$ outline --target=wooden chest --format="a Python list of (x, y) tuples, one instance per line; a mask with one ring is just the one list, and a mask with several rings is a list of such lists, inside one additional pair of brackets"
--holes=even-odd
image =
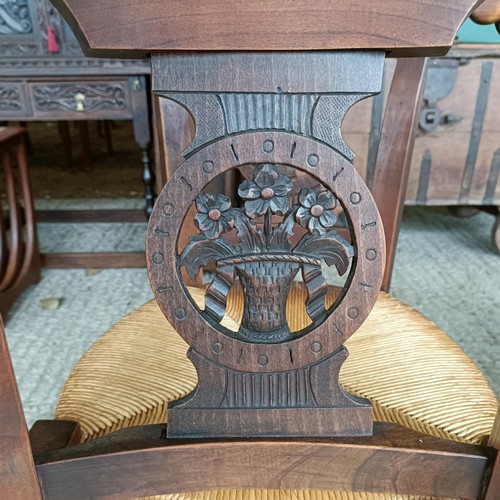
[[(434, 59), (430, 61), (422, 103), (406, 198), (406, 205), (436, 205), (466, 207), (469, 213), (473, 213), (472, 207), (483, 207), (497, 214), (500, 200), (500, 45), (461, 45), (454, 48), (446, 58)], [(385, 100), (389, 91), (395, 67), (395, 60), (387, 59), (383, 92), (374, 98), (359, 102), (348, 113), (342, 126), (343, 137), (356, 155), (353, 163), (370, 185), (376, 161)], [(166, 137), (168, 145), (160, 138), (158, 143), (163, 144), (160, 154), (170, 171), (157, 173), (159, 188), (163, 185), (167, 177), (181, 163), (180, 151), (189, 143), (193, 133), (193, 125), (186, 112), (173, 103), (161, 102), (157, 130), (161, 130), (161, 125), (170, 125), (171, 134)], [(500, 217), (497, 215), (493, 232), (495, 248), (500, 249)], [(304, 177), (295, 184), (300, 187), (315, 183), (312, 179)], [(226, 181), (226, 194), (234, 193), (234, 184)], [(248, 176), (252, 174), (243, 170), (242, 175)]]
[[(424, 92), (405, 203), (409, 205), (434, 205), (483, 207), (497, 214), (500, 198), (500, 50), (497, 45), (456, 46), (446, 58), (431, 60)], [(348, 114), (342, 127), (343, 135), (350, 147), (356, 152), (355, 165), (369, 182), (374, 170), (384, 102), (388, 92), (394, 69), (394, 61), (387, 60), (384, 92), (373, 99), (360, 102)], [(500, 249), (499, 219), (497, 215), (494, 236), (496, 247)]]

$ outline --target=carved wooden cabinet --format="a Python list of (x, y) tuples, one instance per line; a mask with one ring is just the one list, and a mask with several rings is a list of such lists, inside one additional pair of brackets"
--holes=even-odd
[(142, 151), (142, 168), (146, 194), (147, 212), (153, 208), (153, 177), (150, 165), (150, 125), (148, 103), (147, 76), (150, 72), (149, 61), (129, 59), (125, 60), (86, 58), (69, 27), (48, 0), (0, 0), (0, 121), (73, 120), (97, 120), (102, 119), (133, 120), (136, 141)]

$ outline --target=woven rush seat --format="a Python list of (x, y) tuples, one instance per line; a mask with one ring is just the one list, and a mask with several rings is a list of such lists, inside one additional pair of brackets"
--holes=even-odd
[[(374, 308), (366, 321), (345, 344), (351, 354), (341, 370), (341, 384), (350, 393), (370, 399), (373, 406), (375, 420), (397, 423), (431, 435), (473, 444), (484, 443), (492, 428), (497, 408), (497, 400), (485, 377), (466, 354), (442, 330), (420, 313), (385, 293), (381, 292)], [(166, 422), (166, 403), (184, 396), (195, 387), (197, 380), (196, 371), (186, 357), (187, 345), (171, 327), (153, 300), (131, 313), (113, 326), (89, 349), (77, 364), (62, 390), (56, 410), (55, 419), (78, 421), (81, 426), (85, 442), (126, 427)], [(327, 492), (257, 491), (232, 491), (211, 493), (209, 497), (224, 500), (243, 498), (269, 500), (291, 498), (307, 500), (365, 498), (369, 500), (410, 497)], [(287, 318), (292, 332), (302, 329), (309, 321), (304, 304), (306, 289), (298, 284), (292, 287), (287, 306)], [(243, 310), (243, 294), (236, 288), (229, 296), (227, 313), (222, 324), (235, 331)], [(173, 498), (206, 499), (209, 492), (167, 496)], [(203, 308), (203, 289), (189, 289), (194, 299)], [(331, 289), (327, 298), (327, 306), (335, 299), (335, 291)]]
[[(351, 394), (371, 399), (376, 420), (398, 423), (418, 431), (453, 440), (477, 444), (484, 442), (491, 430), (497, 406), (496, 398), (485, 377), (465, 353), (437, 326), (418, 312), (381, 291), (376, 305), (365, 324), (345, 343), (351, 354), (341, 371), (341, 383)], [(186, 358), (187, 345), (170, 326), (154, 301), (150, 301), (118, 322), (91, 347), (77, 364), (62, 390), (56, 410), (56, 418), (79, 421), (83, 431), (83, 440), (87, 441), (129, 426), (166, 422), (166, 403), (184, 396), (195, 387), (197, 379), (194, 367)], [(287, 309), (290, 330), (295, 331), (305, 326), (308, 321), (304, 305), (305, 289), (301, 286), (293, 286)], [(243, 296), (237, 288), (230, 296), (224, 325), (234, 330), (243, 309)], [(191, 289), (192, 296), (200, 305), (203, 301), (203, 290)], [(327, 298), (330, 302), (334, 299), (332, 290)]]

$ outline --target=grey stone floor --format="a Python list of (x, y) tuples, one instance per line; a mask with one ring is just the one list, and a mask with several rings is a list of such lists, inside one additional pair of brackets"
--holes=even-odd
[(466, 219), (453, 217), (445, 208), (406, 208), (397, 251), (391, 293), (420, 311), (430, 318), (452, 337), (469, 355), (486, 375), (497, 395), (500, 396), (500, 256), (493, 249), (490, 236), (494, 217), (485, 213)]
[[(391, 293), (424, 313), (450, 334), (464, 349), (485, 373), (496, 392), (500, 395), (500, 256), (493, 252), (489, 239), (493, 217), (483, 213), (471, 219), (459, 219), (450, 215), (445, 208), (406, 208), (399, 243)], [(35, 419), (51, 417), (62, 384), (81, 355), (114, 322), (152, 297), (146, 271), (139, 269), (78, 270), (44, 270), (41, 282), (27, 290), (14, 306), (6, 322), (7, 335), (29, 426)], [(102, 250), (136, 250), (144, 247), (144, 224), (128, 224), (117, 230), (116, 225), (45, 225), (40, 226), (40, 238), (43, 251), (82, 250), (97, 246)], [(61, 303), (58, 309), (43, 309), (40, 301), (52, 297), (61, 298)]]

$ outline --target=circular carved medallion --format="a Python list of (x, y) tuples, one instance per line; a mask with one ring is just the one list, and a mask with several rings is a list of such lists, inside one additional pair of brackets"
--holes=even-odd
[[(333, 149), (313, 139), (280, 132), (257, 132), (222, 139), (209, 145), (190, 157), (178, 168), (159, 195), (148, 226), (147, 247), (147, 264), (154, 293), (160, 307), (171, 324), (192, 348), (206, 358), (229, 369), (259, 372), (273, 372), (293, 370), (315, 363), (331, 355), (353, 334), (366, 318), (375, 303), (382, 280), (385, 258), (385, 242), (381, 221), (371, 194), (351, 164)], [(275, 339), (260, 340), (259, 335), (242, 329), (239, 335), (224, 328), (215, 317), (197, 308), (184, 283), (181, 272), (182, 265), (178, 247), (178, 237), (186, 214), (207, 184), (220, 174), (230, 169), (249, 164), (263, 164), (286, 165), (303, 171), (314, 177), (332, 193), (342, 206), (348, 219), (354, 253), (350, 272), (343, 290), (335, 305), (299, 335), (285, 335), (276, 330)], [(225, 197), (216, 198), (212, 196), (203, 207), (198, 224), (207, 236), (207, 248), (211, 245), (216, 251), (220, 244), (216, 244), (222, 230), (232, 225)], [(311, 218), (317, 219), (328, 227), (327, 213), (329, 206), (325, 195), (319, 195), (310, 202), (309, 214), (297, 214), (297, 220), (306, 221), (312, 233), (310, 249), (321, 242), (324, 230), (309, 223)], [(280, 206), (280, 194), (286, 191), (286, 185), (280, 181), (271, 186), (261, 186), (260, 198), (263, 203), (274, 204), (274, 213), (285, 215)], [(317, 265), (317, 252), (312, 251), (309, 258), (303, 255), (277, 256), (275, 252), (269, 259), (287, 260), (287, 265), (296, 273), (300, 265)], [(252, 255), (243, 255), (219, 261), (220, 265), (238, 262), (238, 277), (245, 283), (245, 267)], [(262, 212), (263, 205), (253, 203), (256, 213)]]

